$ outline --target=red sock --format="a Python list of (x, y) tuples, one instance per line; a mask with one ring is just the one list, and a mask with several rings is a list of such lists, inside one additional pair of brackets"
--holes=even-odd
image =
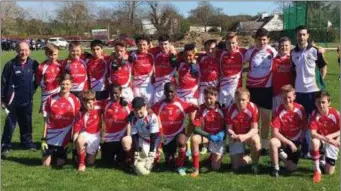
[(196, 170), (200, 169), (199, 168), (199, 153), (193, 153), (192, 155), (193, 161), (193, 165)]
[(180, 168), (184, 166), (185, 159), (186, 155), (186, 147), (182, 147), (184, 148), (179, 148), (178, 153), (178, 157), (176, 161), (178, 169), (179, 168)]
[(84, 165), (85, 165), (85, 160), (86, 156), (85, 152), (78, 152), (78, 154), (79, 166)]
[(310, 151), (311, 156), (314, 161), (317, 160), (321, 159), (320, 158), (320, 154), (319, 150), (315, 150), (317, 151)]

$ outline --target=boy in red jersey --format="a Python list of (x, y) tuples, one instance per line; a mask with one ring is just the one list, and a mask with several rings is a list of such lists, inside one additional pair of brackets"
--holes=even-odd
[[(107, 101), (104, 111), (104, 122), (105, 126), (104, 131), (102, 149), (102, 159), (105, 164), (112, 164), (114, 159), (118, 162), (125, 162), (127, 166), (132, 165), (133, 157), (132, 147), (131, 128), (127, 120), (129, 115), (132, 110), (130, 104), (123, 100), (121, 96), (122, 91), (122, 87), (116, 84), (112, 85), (111, 99)], [(125, 158), (125, 161), (122, 160)]]
[(100, 141), (100, 133), (102, 125), (102, 120), (103, 102), (96, 101), (96, 94), (93, 90), (88, 90), (82, 93), (82, 108), (79, 114), (76, 118), (73, 130), (73, 142), (77, 149), (78, 157), (78, 171), (85, 171), (86, 163), (92, 166), (95, 162), (97, 151), (99, 147)]
[[(42, 112), (45, 106), (45, 104), (47, 100), (50, 96), (58, 93), (60, 89), (58, 78), (60, 74), (60, 64), (58, 60), (59, 48), (52, 44), (48, 44), (45, 48), (45, 54), (47, 58), (44, 62), (39, 65), (35, 78), (36, 84), (41, 86), (42, 91), (41, 92), (41, 105), (40, 112)], [(45, 114), (43, 113), (43, 115), (47, 115)]]
[(167, 82), (164, 87), (164, 91), (165, 99), (159, 102), (152, 107), (152, 109), (159, 118), (161, 126), (162, 138), (162, 146), (165, 157), (166, 164), (173, 168), (175, 160), (175, 154), (178, 147), (178, 153), (177, 166), (182, 169), (186, 152), (186, 145), (187, 137), (184, 132), (185, 126), (185, 121), (186, 115), (195, 111), (196, 107), (190, 104), (183, 101), (176, 96), (176, 85), (170, 82)]
[(278, 55), (274, 58), (273, 62), (272, 71), (273, 78), (272, 82), (273, 94), (272, 107), (272, 111), (275, 112), (278, 107), (283, 103), (283, 100), (281, 94), (281, 87), (285, 85), (289, 84), (293, 85), (294, 81), (294, 70), (292, 64), (290, 60), (291, 42), (289, 38), (287, 37), (282, 37), (279, 41), (279, 51)]
[(107, 77), (108, 73), (108, 59), (109, 57), (104, 55), (103, 52), (103, 42), (99, 40), (93, 40), (90, 44), (90, 46), (92, 54), (92, 58), (88, 60), (87, 65), (87, 72), (90, 83), (90, 89), (94, 91), (96, 95), (96, 100), (104, 100), (108, 99), (109, 95), (108, 88), (108, 81)]
[(184, 47), (184, 60), (179, 64), (178, 73), (178, 77), (179, 79), (177, 93), (180, 99), (181, 99), (186, 102), (191, 103), (195, 105), (198, 105), (198, 99), (199, 91), (198, 93), (199, 73), (200, 69), (198, 64), (196, 64), (195, 53), (195, 45), (193, 44), (186, 44)]
[(196, 178), (199, 174), (199, 145), (204, 143), (208, 143), (208, 149), (211, 153), (211, 165), (212, 169), (217, 170), (220, 168), (223, 155), (225, 151), (225, 141), (224, 116), (223, 112), (218, 103), (218, 91), (216, 87), (210, 86), (205, 89), (205, 103), (201, 105), (199, 110), (196, 114), (195, 120), (192, 122), (196, 126), (194, 130), (194, 134), (191, 139), (193, 165), (196, 170), (190, 175)]
[(43, 166), (49, 166), (51, 162), (52, 155), (57, 157), (57, 166), (61, 166), (65, 164), (67, 157), (66, 148), (68, 144), (71, 140), (71, 133), (73, 124), (76, 117), (80, 109), (80, 102), (78, 98), (70, 92), (72, 85), (72, 77), (69, 73), (64, 73), (60, 78), (60, 92), (57, 94), (49, 97), (46, 103), (44, 110), (45, 115), (44, 118), (44, 127), (42, 139), (41, 148), (43, 155)]
[(142, 97), (145, 99), (147, 106), (151, 106), (153, 101), (154, 87), (152, 84), (152, 78), (154, 70), (154, 55), (148, 52), (150, 44), (150, 39), (146, 36), (143, 35), (136, 38), (135, 41), (138, 47), (138, 49), (136, 53), (134, 52), (130, 53), (130, 61), (132, 62), (133, 84), (133, 89), (134, 97)]
[(237, 88), (242, 87), (242, 80), (243, 60), (244, 56), (243, 56), (246, 51), (246, 49), (238, 47), (238, 37), (235, 32), (231, 32), (226, 35), (226, 44), (227, 50), (223, 51), (219, 59), (221, 73), (220, 82), (219, 103), (224, 107), (228, 107), (233, 103), (234, 99), (235, 92)]
[(260, 142), (260, 138), (258, 134), (258, 123), (259, 119), (257, 106), (254, 103), (250, 102), (250, 95), (249, 91), (245, 88), (239, 88), (236, 92), (235, 97), (236, 101), (227, 110), (225, 117), (226, 122), (227, 126), (227, 130), (229, 134), (229, 153), (231, 158), (232, 168), (234, 170), (238, 170), (240, 166), (242, 166), (250, 163), (251, 161), (249, 156), (244, 155), (245, 150), (244, 146), (245, 142), (249, 146), (251, 151), (252, 166), (251, 171), (256, 174), (259, 172), (258, 167), (258, 162), (260, 155), (261, 146)]
[(200, 57), (199, 60), (198, 64), (200, 69), (199, 90), (199, 97), (198, 104), (200, 105), (204, 103), (204, 96), (205, 98), (204, 92), (207, 87), (212, 86), (218, 88), (219, 79), (220, 75), (220, 69), (218, 61), (218, 59), (216, 59), (216, 40), (212, 39), (211, 40), (207, 40), (204, 44), (206, 54)]
[[(323, 91), (315, 94), (315, 104), (317, 109), (313, 111), (309, 126), (311, 134), (311, 148), (310, 152), (314, 163), (314, 171), (313, 182), (317, 183), (320, 182), (322, 177), (320, 168), (322, 167), (322, 169), (325, 173), (330, 175), (334, 173), (336, 161), (338, 157), (339, 148), (340, 144), (340, 113), (334, 108), (330, 107), (331, 99), (329, 93), (325, 91)], [(320, 152), (324, 152), (323, 153), (321, 158)]]
[(114, 44), (115, 52), (111, 54), (110, 59), (109, 66), (108, 64), (109, 73), (108, 77), (110, 85), (111, 84), (116, 84), (120, 86), (121, 86), (122, 90), (121, 95), (126, 101), (131, 102), (133, 99), (133, 92), (131, 86), (132, 69), (131, 68), (132, 66), (130, 61), (128, 61), (129, 56), (126, 49), (127, 45), (125, 41), (119, 40), (118, 40), (114, 42)]
[(270, 124), (272, 128), (272, 138), (270, 141), (270, 150), (272, 165), (273, 169), (271, 175), (275, 177), (279, 177), (279, 158), (282, 160), (287, 170), (291, 172), (296, 170), (300, 155), (300, 147), (302, 139), (303, 139), (306, 126), (306, 115), (303, 106), (295, 102), (295, 90), (289, 83), (281, 88), (281, 94), (284, 103), (280, 105), (275, 112), (274, 118)]
[(81, 45), (80, 42), (71, 42), (69, 45), (69, 54), (68, 58), (63, 61), (61, 67), (61, 72), (64, 73), (66, 72), (71, 74), (73, 80), (72, 83), (71, 93), (75, 94), (79, 99), (80, 97), (81, 92), (86, 90), (89, 88), (89, 84), (85, 59), (83, 58)]

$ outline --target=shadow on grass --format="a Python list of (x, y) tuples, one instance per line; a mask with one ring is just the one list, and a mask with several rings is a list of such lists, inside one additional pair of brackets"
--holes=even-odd
[(6, 160), (9, 161), (14, 162), (28, 166), (41, 166), (42, 164), (42, 162), (40, 158), (36, 158), (22, 157), (17, 157), (9, 156), (5, 158), (2, 160)]
[[(11, 150), (29, 150), (23, 146), (25, 145), (23, 145), (19, 142), (12, 142), (11, 145), (11, 147), (12, 145)], [(40, 142), (35, 142), (37, 143), (33, 143), (35, 144), (38, 149), (41, 143), (42, 142)]]

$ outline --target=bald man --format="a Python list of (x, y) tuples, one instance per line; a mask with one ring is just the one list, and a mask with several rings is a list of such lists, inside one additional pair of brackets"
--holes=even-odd
[(37, 87), (37, 86), (34, 82), (34, 78), (36, 70), (39, 64), (36, 60), (34, 60), (29, 57), (30, 53), (29, 45), (25, 42), (20, 42), (16, 48), (17, 56), (6, 63), (2, 72), (1, 81), (1, 106), (7, 115), (3, 132), (1, 143), (2, 148), (1, 153), (3, 157), (6, 157), (11, 149), (11, 141), (14, 130), (16, 126), (16, 122), (18, 121), (20, 132), (20, 137), (21, 145), (24, 149), (35, 150), (37, 149), (32, 140), (32, 107), (33, 95)]

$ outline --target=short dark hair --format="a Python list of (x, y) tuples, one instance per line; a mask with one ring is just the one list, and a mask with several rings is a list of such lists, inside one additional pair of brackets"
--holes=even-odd
[(74, 47), (81, 46), (81, 45), (80, 41), (71, 41), (68, 48), (70, 49)]
[(145, 42), (146, 40), (149, 45), (150, 43), (150, 38), (146, 35), (142, 34), (144, 35), (140, 35), (135, 38), (135, 43), (138, 44), (140, 40), (141, 41), (144, 40)]
[(226, 41), (220, 41), (217, 45), (216, 47), (220, 50), (225, 50), (227, 48), (226, 43)]
[(329, 103), (331, 100), (330, 94), (326, 91), (324, 90), (322, 91), (316, 92), (314, 96), (316, 100), (317, 99), (321, 99), (323, 97), (327, 97)]
[(217, 44), (217, 40), (215, 39), (208, 39), (210, 40), (206, 40), (204, 43), (204, 47), (205, 47), (209, 46), (213, 44)]
[(175, 84), (171, 82), (167, 82), (166, 84), (165, 82), (164, 89), (165, 91), (169, 90), (172, 86), (173, 87), (176, 89), (176, 84)]
[(269, 35), (269, 33), (267, 29), (263, 28), (260, 28), (256, 31), (255, 38), (267, 36), (266, 37), (270, 36)]
[(280, 44), (287, 41), (291, 42), (290, 38), (285, 36), (286, 37), (281, 37), (279, 40), (279, 44)]
[(92, 47), (98, 46), (102, 48), (103, 46), (103, 42), (100, 40), (96, 39), (92, 41), (91, 40), (90, 47), (90, 48), (94, 48)]
[(163, 34), (159, 36), (158, 41), (160, 42), (169, 41), (170, 40), (170, 36), (167, 34)]
[(295, 33), (297, 33), (298, 31), (305, 30), (306, 30), (309, 35), (309, 30), (308, 29), (305, 25), (301, 25), (297, 27), (296, 26)]
[(58, 79), (59, 83), (61, 83), (66, 80), (68, 80), (72, 81), (73, 79), (72, 75), (71, 74), (66, 72), (67, 73), (63, 73)]
[(196, 46), (194, 43), (189, 43), (191, 44), (185, 44), (184, 47), (184, 52), (189, 51), (195, 50)]
[(218, 94), (218, 89), (217, 88), (213, 86), (210, 86), (205, 89), (204, 90), (204, 94), (206, 95), (210, 95), (217, 96)]
[(115, 40), (114, 43), (114, 47), (118, 46), (126, 48), (127, 46), (127, 45), (126, 41), (122, 40)]

